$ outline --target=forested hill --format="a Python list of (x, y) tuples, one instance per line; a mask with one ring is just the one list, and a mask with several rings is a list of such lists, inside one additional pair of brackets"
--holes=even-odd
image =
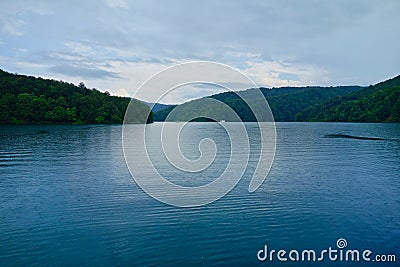
[[(270, 89), (266, 88), (261, 88), (261, 91), (268, 101), (269, 104), (274, 116), (275, 121), (295, 121), (297, 114), (308, 107), (321, 103), (330, 99), (362, 89), (358, 86), (339, 86), (337, 87), (292, 87), (274, 88)], [(230, 106), (239, 116), (244, 121), (255, 121), (255, 118), (248, 106), (244, 102), (236, 93), (230, 92), (224, 92), (210, 97), (223, 102)], [(187, 114), (182, 115), (189, 117), (197, 114), (190, 114), (193, 110), (192, 106), (198, 106), (197, 102), (201, 102), (203, 99), (199, 99), (180, 105), (181, 111), (187, 110)], [(159, 121), (163, 121), (175, 106), (171, 106), (154, 114), (154, 120)], [(211, 113), (219, 113), (215, 109), (215, 107), (209, 107)], [(241, 93), (245, 94), (252, 95), (251, 89)], [(258, 103), (259, 99), (251, 99), (254, 105)], [(209, 108), (204, 106), (205, 110)]]
[(296, 115), (296, 120), (301, 121), (312, 121), (365, 122), (400, 122), (400, 74), (399, 76), (372, 86), (367, 87), (349, 94), (341, 96), (308, 108)]
[[(78, 87), (73, 84), (60, 81), (45, 79), (22, 75), (13, 74), (0, 70), (0, 124), (14, 124), (47, 123), (99, 124), (122, 123), (127, 106), (131, 99), (124, 97), (110, 96), (108, 92), (103, 93), (95, 89), (89, 89), (81, 82)], [(147, 105), (137, 100), (132, 101), (137, 101), (136, 106), (145, 110), (149, 110)], [(147, 122), (152, 122), (152, 114), (151, 112)]]
[[(89, 89), (82, 83), (77, 86), (73, 84), (60, 81), (51, 80), (22, 75), (13, 74), (0, 70), (0, 124), (58, 123), (86, 124), (93, 123), (122, 123), (130, 98), (111, 96), (108, 92), (103, 93), (95, 89)], [(309, 87), (261, 88), (262, 93), (268, 101), (276, 121), (336, 121), (367, 122), (400, 122), (400, 75), (392, 79), (368, 87), (350, 86), (326, 87)], [(229, 105), (240, 117), (244, 121), (255, 121), (254, 116), (246, 104), (234, 92), (226, 92), (208, 97), (219, 100)], [(180, 106), (183, 117), (176, 119), (184, 121), (186, 117), (195, 116), (193, 106), (200, 106), (204, 110), (209, 110), (211, 116), (220, 112), (213, 107), (203, 106), (202, 98), (185, 103)], [(163, 106), (154, 115), (155, 121), (163, 121), (169, 113), (175, 106)], [(140, 114), (148, 114), (149, 108), (147, 104), (133, 99)], [(134, 119), (141, 116), (130, 116), (129, 123), (142, 123)], [(153, 113), (148, 117), (142, 117), (149, 122), (153, 122)], [(261, 99), (252, 99), (255, 105)], [(250, 92), (255, 89), (250, 89), (242, 93)]]
[[(400, 122), (400, 76), (396, 77), (369, 87), (351, 86), (325, 87), (298, 87), (274, 88), (270, 89), (266, 88), (260, 88), (265, 98), (267, 99), (275, 119), (275, 121), (327, 121), (350, 122)], [(250, 109), (236, 93), (230, 92), (226, 92), (208, 97), (222, 101), (228, 105), (238, 114), (242, 121), (255, 121), (255, 118)], [(222, 113), (213, 106), (207, 106), (207, 101), (202, 101), (207, 98), (202, 98), (179, 105), (181, 118), (173, 118), (177, 120), (185, 120), (185, 118), (190, 118), (196, 115), (193, 110), (198, 109), (205, 110), (204, 115), (208, 112), (212, 115)], [(157, 121), (163, 121), (176, 106), (172, 106), (155, 113), (154, 118)], [(250, 89), (240, 93), (244, 94), (255, 89)], [(252, 99), (253, 104), (257, 104), (258, 99)]]
[[(306, 108), (325, 101), (361, 89), (359, 86), (338, 86), (334, 87), (290, 87), (274, 88), (270, 89), (266, 88), (260, 88), (266, 98), (276, 121), (287, 121), (285, 122), (295, 121), (296, 115), (298, 113)], [(217, 100), (218, 96), (216, 96)]]

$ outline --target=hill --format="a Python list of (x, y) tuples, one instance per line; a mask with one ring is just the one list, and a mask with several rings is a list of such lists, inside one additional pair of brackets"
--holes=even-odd
[(171, 105), (163, 109), (156, 112), (154, 112), (154, 121), (165, 121), (167, 116), (168, 116), (171, 111), (176, 107), (178, 106), (176, 105)]
[[(0, 124), (21, 124), (54, 123), (89, 124), (101, 124), (122, 123), (124, 118), (125, 111), (131, 99), (124, 97), (111, 96), (108, 92), (103, 93), (95, 89), (89, 89), (82, 83), (77, 86), (73, 84), (60, 81), (38, 78), (31, 76), (13, 74), (0, 70)], [(137, 100), (132, 100), (139, 109), (149, 112), (149, 109), (147, 105)], [(152, 114), (151, 112), (147, 122), (152, 122)], [(137, 123), (141, 123), (138, 121), (131, 121)]]
[(295, 116), (297, 121), (322, 121), (355, 122), (400, 122), (400, 76), (388, 80), (362, 89), (349, 94), (337, 97), (311, 107), (307, 108)]
[(150, 107), (152, 107), (152, 110), (154, 113), (165, 109), (171, 106), (172, 105), (158, 103), (154, 103), (144, 102)]
[[(333, 98), (353, 92), (361, 89), (361, 87), (355, 86), (339, 86), (337, 87), (294, 87), (272, 88), (260, 88), (261, 92), (268, 101), (274, 117), (275, 121), (295, 121), (297, 114), (306, 108), (323, 102)], [(200, 108), (211, 116), (223, 112), (212, 104), (212, 106), (204, 99), (212, 98), (220, 101), (230, 106), (239, 116), (244, 121), (255, 121), (255, 118), (248, 106), (235, 92), (226, 92), (195, 100), (179, 105), (181, 117), (173, 119), (185, 121), (184, 120), (196, 115), (194, 112), (198, 112)], [(254, 93), (254, 88), (239, 92), (254, 105), (261, 104), (257, 94)], [(154, 118), (155, 121), (163, 121), (176, 106), (172, 106), (155, 113)], [(219, 119), (230, 120), (223, 116)]]

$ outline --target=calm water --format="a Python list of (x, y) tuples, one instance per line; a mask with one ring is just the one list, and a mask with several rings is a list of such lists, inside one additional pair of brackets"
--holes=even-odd
[[(398, 264), (400, 255), (400, 124), (300, 123), (277, 123), (277, 157), (268, 177), (257, 191), (250, 194), (247, 190), (254, 167), (254, 157), (241, 181), (226, 197), (204, 207), (187, 209), (168, 206), (149, 197), (133, 182), (124, 160), (121, 141), (121, 126), (0, 126), (0, 266), (47, 265), (82, 265), (93, 266), (126, 265), (272, 265), (258, 262), (256, 253), (266, 245), (274, 249), (313, 249), (317, 251), (336, 246), (336, 239), (344, 237), (351, 249), (369, 249), (376, 253), (397, 255)], [(161, 164), (161, 172), (175, 183), (199, 185), (207, 182), (223, 168), (229, 158), (229, 144), (223, 131), (216, 123), (191, 123), (187, 129), (184, 147), (197, 149), (198, 141), (207, 135), (217, 140), (218, 154), (214, 164), (197, 179)], [(326, 138), (330, 134), (345, 134), (357, 136), (380, 137), (386, 140), (362, 140), (343, 138)], [(252, 123), (246, 125), (249, 130), (251, 139), (257, 139), (257, 132), (252, 131)], [(161, 123), (147, 126), (154, 131), (159, 130)], [(257, 146), (252, 146), (253, 155), (257, 154)], [(326, 261), (324, 265), (340, 265), (334, 264)], [(289, 262), (281, 266), (292, 266)]]

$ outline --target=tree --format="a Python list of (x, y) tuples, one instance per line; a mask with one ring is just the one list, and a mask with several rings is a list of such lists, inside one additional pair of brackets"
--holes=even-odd
[[(99, 123), (122, 123), (126, 109), (131, 99), (124, 97), (110, 96), (107, 92), (103, 93), (97, 90), (91, 90), (86, 88), (83, 82), (76, 86), (69, 83), (58, 81), (12, 74), (0, 70), (0, 124), (31, 123), (72, 123), (76, 124)], [(150, 112), (149, 106), (137, 100), (137, 107), (144, 112)]]

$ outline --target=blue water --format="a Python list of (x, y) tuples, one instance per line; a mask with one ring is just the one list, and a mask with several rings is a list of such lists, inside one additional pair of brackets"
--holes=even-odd
[[(276, 157), (269, 175), (260, 188), (252, 194), (247, 191), (255, 161), (251, 156), (249, 167), (239, 184), (225, 197), (206, 206), (195, 208), (177, 208), (163, 204), (149, 197), (134, 183), (126, 166), (122, 149), (121, 137), (122, 125), (49, 126), (0, 126), (0, 266), (51, 265), (61, 266), (80, 265), (92, 266), (183, 265), (257, 265), (272, 266), (270, 262), (262, 263), (257, 260), (257, 252), (266, 245), (274, 250), (309, 249), (320, 250), (335, 247), (337, 238), (345, 238), (350, 249), (369, 249), (378, 254), (396, 254), (398, 265), (400, 257), (400, 124), (304, 123), (278, 123)], [(213, 173), (218, 173), (229, 158), (226, 137), (216, 123), (192, 123), (188, 128), (184, 146), (197, 148), (199, 139), (207, 135), (217, 140), (219, 157), (209, 171), (194, 179), (166, 166), (160, 171), (175, 183), (199, 185), (208, 182)], [(331, 134), (345, 134), (354, 136), (379, 137), (386, 140), (363, 140), (347, 138), (327, 138)], [(310, 263), (281, 263), (274, 261), (277, 266), (310, 266)], [(259, 137), (250, 122), (247, 126), (252, 141)], [(348, 265), (344, 263), (326, 261), (323, 266)], [(160, 123), (146, 126), (156, 131), (160, 128)], [(257, 154), (257, 146), (252, 145), (252, 155)], [(372, 265), (361, 262), (354, 266)], [(386, 263), (381, 266), (397, 265)]]

